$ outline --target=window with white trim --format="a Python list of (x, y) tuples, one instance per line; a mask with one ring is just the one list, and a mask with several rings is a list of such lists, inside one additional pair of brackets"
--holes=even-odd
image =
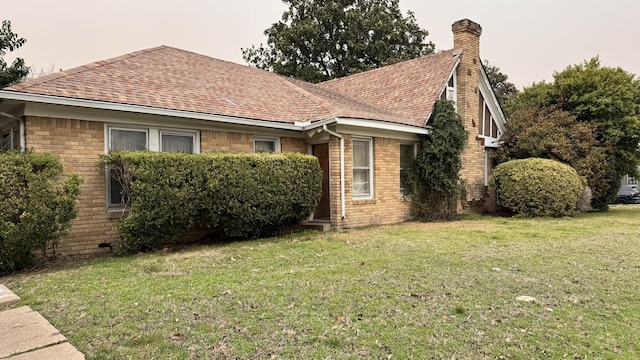
[(353, 184), (352, 188), (354, 198), (372, 198), (373, 192), (373, 158), (372, 139), (352, 139), (352, 158)]
[(264, 152), (273, 153), (280, 152), (280, 138), (276, 138), (254, 137), (254, 152)]
[(0, 131), (0, 151), (5, 151), (16, 150), (20, 148), (19, 128), (16, 124), (16, 126)]
[(161, 131), (160, 134), (161, 139), (160, 144), (160, 152), (181, 152), (190, 154), (194, 153), (195, 135), (186, 133), (170, 132)]
[[(131, 151), (140, 150), (144, 150), (148, 148), (148, 131), (145, 129), (139, 129), (121, 128), (109, 127), (108, 147), (109, 151), (116, 150), (127, 150)], [(122, 206), (122, 186), (116, 179), (116, 169), (108, 167), (107, 170), (109, 180), (107, 183), (107, 190), (108, 208), (117, 208)]]
[[(161, 130), (157, 128), (144, 128), (109, 126), (107, 133), (107, 151), (118, 150), (136, 151), (139, 150), (147, 150), (166, 152), (175, 152), (194, 153), (199, 152), (198, 143), (198, 131), (189, 131)], [(120, 184), (116, 179), (115, 169), (111, 168), (106, 168), (108, 180), (107, 183), (107, 207), (111, 209), (117, 209), (122, 207), (122, 188)]]
[(411, 172), (413, 167), (413, 163), (416, 155), (416, 147), (415, 143), (400, 143), (400, 195), (405, 196), (413, 194), (413, 190), (414, 185), (412, 180), (412, 176)]
[(486, 137), (498, 138), (499, 134), (499, 130), (495, 120), (482, 94), (480, 94), (479, 99), (479, 116), (481, 120), (479, 125), (479, 134)]

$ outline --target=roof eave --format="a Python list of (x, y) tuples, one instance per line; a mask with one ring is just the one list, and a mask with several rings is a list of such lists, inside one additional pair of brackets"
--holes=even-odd
[(61, 97), (48, 95), (24, 93), (4, 90), (0, 90), (0, 99), (38, 103), (98, 109), (164, 116), (219, 122), (237, 125), (245, 125), (296, 131), (302, 130), (300, 126), (293, 123), (287, 123), (275, 121), (244, 118), (224, 115), (219, 115), (172, 109), (159, 108), (147, 106), (107, 102), (83, 99)]
[(420, 134), (428, 134), (432, 131), (430, 126), (421, 126), (397, 123), (386, 121), (368, 119), (356, 118), (337, 117), (333, 118), (309, 123), (303, 127), (304, 131), (312, 130), (323, 126), (332, 124), (359, 127), (407, 133)]
[(219, 122), (230, 124), (253, 126), (296, 131), (306, 131), (331, 124), (346, 125), (417, 134), (430, 134), (430, 127), (411, 125), (378, 120), (336, 117), (310, 122), (303, 122), (287, 123), (274, 121), (243, 118), (224, 115), (218, 115), (145, 106), (80, 99), (38, 94), (25, 93), (13, 91), (0, 90), (0, 99), (56, 105), (68, 106), (145, 114)]

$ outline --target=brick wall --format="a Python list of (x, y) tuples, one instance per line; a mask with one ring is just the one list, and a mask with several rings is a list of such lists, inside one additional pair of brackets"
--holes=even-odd
[(234, 152), (253, 152), (253, 135), (251, 134), (234, 132), (204, 130), (200, 132), (201, 151), (204, 152), (215, 150), (220, 150)]
[[(220, 150), (232, 152), (254, 152), (253, 142), (255, 134), (247, 133), (207, 130), (202, 130), (200, 134), (201, 147), (201, 151), (204, 152), (215, 150)], [(280, 137), (281, 152), (295, 152), (307, 154), (308, 148), (304, 138), (298, 138)]]
[(341, 219), (340, 191), (340, 140), (332, 136), (330, 145), (331, 200), (332, 227), (340, 229), (366, 226), (371, 225), (392, 224), (407, 220), (410, 215), (410, 201), (400, 196), (400, 179), (399, 175), (400, 141), (386, 138), (373, 138), (374, 193), (372, 199), (362, 200), (353, 199), (352, 186), (352, 137), (344, 133), (345, 177), (345, 195), (346, 215), (345, 219)]
[(77, 219), (73, 222), (70, 234), (63, 238), (60, 242), (57, 249), (59, 253), (70, 255), (86, 254), (109, 250), (97, 248), (99, 243), (116, 241), (119, 237), (105, 208), (105, 171), (98, 166), (100, 155), (104, 154), (104, 123), (76, 120), (35, 117), (27, 117), (25, 124), (26, 140), (26, 147), (36, 152), (48, 152), (58, 155), (66, 171), (80, 174), (84, 181), (81, 187), (82, 191), (77, 205), (79, 210)]
[(295, 138), (281, 137), (281, 152), (285, 153), (289, 152), (307, 154), (308, 152), (308, 146), (304, 138)]

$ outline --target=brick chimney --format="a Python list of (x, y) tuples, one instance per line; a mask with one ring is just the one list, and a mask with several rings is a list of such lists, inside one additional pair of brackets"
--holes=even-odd
[(462, 51), (461, 60), (456, 73), (457, 85), (457, 110), (462, 119), (469, 134), (467, 147), (462, 154), (462, 167), (461, 174), (466, 182), (466, 203), (462, 202), (463, 209), (472, 211), (484, 207), (485, 195), (484, 173), (485, 169), (485, 150), (483, 140), (478, 138), (479, 130), (479, 95), (480, 70), (481, 64), (479, 46), (482, 29), (480, 25), (468, 19), (463, 19), (451, 24), (454, 37), (454, 49)]

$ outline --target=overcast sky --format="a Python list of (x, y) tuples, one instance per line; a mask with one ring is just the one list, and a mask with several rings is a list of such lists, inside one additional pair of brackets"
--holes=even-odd
[[(67, 69), (156, 46), (167, 45), (243, 64), (240, 48), (267, 42), (262, 32), (280, 18), (286, 6), (279, 0), (73, 0), (0, 0), (0, 20), (11, 20), (13, 31), (28, 41), (20, 50), (7, 54), (5, 61), (19, 56), (36, 69)], [(434, 42), (438, 50), (452, 48), (451, 23), (467, 17), (482, 25), (481, 56), (500, 68), (518, 88), (543, 80), (551, 80), (553, 72), (598, 55), (603, 65), (620, 67), (634, 74), (640, 74), (640, 47), (638, 42), (640, 5), (639, 0), (612, 0), (606, 1), (584, 0), (400, 0), (400, 9), (414, 11), (419, 25), (429, 32), (428, 40)]]

